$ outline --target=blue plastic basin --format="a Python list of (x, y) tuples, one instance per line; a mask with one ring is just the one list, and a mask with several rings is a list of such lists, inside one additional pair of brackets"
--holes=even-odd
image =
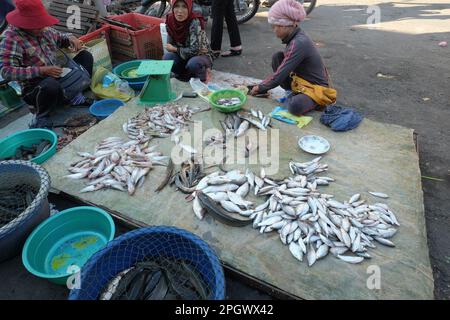
[(115, 226), (113, 220), (105, 211), (95, 207), (82, 206), (65, 210), (51, 217), (39, 225), (31, 234), (28, 238), (24, 246), (22, 253), (22, 260), (24, 265), (29, 272), (39, 277), (47, 279), (58, 284), (65, 284), (74, 267), (81, 268), (92, 255), (105, 246), (108, 242), (114, 238), (115, 230)]
[(197, 236), (185, 230), (173, 227), (159, 226), (138, 229), (124, 234), (112, 241), (103, 249), (92, 256), (82, 269), (80, 280), (81, 286), (71, 290), (69, 300), (93, 300), (98, 299), (106, 285), (121, 272), (148, 258), (163, 256), (167, 259), (171, 258), (188, 262), (196, 270), (210, 290), (209, 300), (223, 300), (225, 296), (225, 282), (223, 270), (218, 258), (209, 245)]
[(103, 99), (92, 104), (89, 110), (91, 114), (99, 118), (103, 119), (109, 116), (110, 115), (119, 108), (125, 105), (123, 101), (116, 99)]

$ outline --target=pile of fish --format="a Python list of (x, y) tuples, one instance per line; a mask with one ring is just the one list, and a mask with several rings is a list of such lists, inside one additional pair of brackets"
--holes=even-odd
[(109, 137), (100, 142), (96, 147), (94, 153), (82, 152), (77, 153), (82, 158), (71, 164), (68, 170), (71, 174), (64, 177), (72, 179), (89, 179), (87, 186), (79, 191), (82, 193), (87, 192), (91, 192), (107, 188), (127, 192), (131, 195), (135, 194), (136, 188), (140, 188), (143, 184), (146, 176), (155, 165), (165, 166), (166, 164), (161, 162), (169, 158), (156, 151), (158, 145), (150, 146), (149, 144), (150, 138), (143, 138), (140, 140), (132, 140), (126, 141), (119, 137)]
[[(223, 130), (223, 134), (221, 134), (209, 137), (206, 141), (206, 145), (217, 145), (225, 149), (227, 140), (231, 137), (237, 138), (242, 136), (250, 129), (252, 125), (260, 130), (265, 131), (270, 124), (271, 118), (263, 114), (262, 111), (251, 109), (250, 112), (243, 112), (228, 114), (224, 120), (219, 122)], [(251, 141), (246, 143), (245, 150), (245, 158), (249, 157), (250, 153), (257, 149), (258, 145), (252, 145)]]
[(189, 160), (182, 163), (180, 169), (171, 179), (170, 183), (172, 184), (174, 183), (179, 190), (184, 193), (189, 194), (193, 192), (200, 179), (204, 177), (203, 170), (203, 164), (193, 158)]
[(259, 129), (263, 131), (267, 130), (267, 127), (270, 126), (271, 121), (271, 117), (266, 115), (260, 110), (258, 110), (250, 109), (250, 113), (241, 111), (238, 114), (241, 119), (246, 120)]
[[(202, 219), (206, 211), (217, 218), (225, 212), (249, 218), (244, 222), (229, 225), (242, 226), (250, 223), (262, 233), (278, 231), (281, 242), (289, 247), (290, 251), (295, 258), (302, 261), (305, 255), (309, 266), (330, 253), (336, 257), (348, 263), (359, 263), (371, 257), (367, 248), (375, 248), (375, 242), (390, 247), (396, 246), (390, 239), (396, 234), (399, 223), (393, 211), (384, 203), (367, 204), (358, 193), (343, 203), (335, 200), (333, 195), (322, 193), (317, 190), (317, 186), (325, 186), (334, 181), (331, 177), (317, 175), (327, 170), (327, 165), (321, 164), (320, 157), (305, 163), (290, 161), (289, 166), (294, 176), (278, 181), (267, 178), (263, 169), (259, 177), (248, 170), (245, 174), (235, 170), (222, 176), (218, 171), (209, 175), (199, 182), (194, 193), (193, 209), (196, 216)], [(252, 202), (245, 200), (245, 196), (253, 190), (256, 196), (267, 196), (266, 201), (256, 207)], [(374, 196), (386, 198), (386, 194), (375, 192), (369, 192)]]
[(250, 219), (241, 219), (240, 215), (249, 216), (255, 211), (250, 209), (254, 204), (244, 199), (249, 193), (251, 188), (247, 175), (238, 170), (232, 170), (223, 175), (218, 171), (208, 175), (199, 181), (193, 194), (193, 209), (195, 214), (199, 219), (203, 219), (206, 211), (222, 222), (232, 226), (244, 226), (249, 224), (253, 221)]
[(250, 124), (251, 123), (246, 120), (243, 121), (237, 114), (233, 113), (234, 114), (228, 114), (224, 120), (220, 122), (225, 134), (226, 135), (223, 136), (228, 137), (232, 136), (237, 138), (245, 134), (245, 132), (250, 128)]
[(162, 105), (157, 105), (151, 108), (147, 108), (141, 113), (125, 122), (122, 127), (124, 132), (128, 135), (129, 138), (134, 140), (143, 138), (144, 137), (156, 137), (160, 138), (169, 137), (172, 132), (179, 128), (183, 128), (191, 118), (193, 114), (199, 110), (191, 108), (187, 105), (181, 105), (174, 103), (170, 103)]
[(245, 134), (245, 133), (252, 125), (261, 130), (265, 131), (270, 124), (271, 118), (265, 115), (259, 110), (250, 109), (250, 113), (245, 112), (241, 112), (234, 114), (229, 114), (224, 120), (219, 122), (224, 132), (225, 137), (233, 136), (237, 138)]
[(35, 143), (28, 147), (26, 146), (21, 146), (17, 148), (14, 155), (3, 160), (30, 160), (36, 157), (50, 149), (51, 145), (51, 142), (47, 140), (43, 139), (42, 140), (36, 143)]
[(100, 300), (200, 300), (205, 300), (209, 298), (210, 292), (198, 273), (189, 263), (166, 258), (162, 259), (152, 258), (154, 259), (138, 263), (133, 267), (123, 271), (112, 280), (108, 284), (103, 292), (100, 296)]
[(240, 104), (242, 102), (239, 97), (231, 97), (233, 98), (229, 98), (225, 99), (226, 98), (218, 99), (216, 102), (216, 104), (223, 106), (232, 106)]

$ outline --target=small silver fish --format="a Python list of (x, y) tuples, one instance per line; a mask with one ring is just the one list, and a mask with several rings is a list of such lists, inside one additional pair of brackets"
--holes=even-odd
[(371, 192), (369, 191), (370, 194), (376, 197), (383, 198), (389, 198), (389, 196), (387, 194), (379, 192)]
[(308, 247), (307, 258), (308, 262), (308, 266), (310, 267), (316, 262), (317, 258), (316, 253), (312, 244), (311, 243)]
[(292, 254), (297, 260), (302, 261), (303, 261), (303, 252), (298, 242), (292, 241), (289, 245), (289, 249)]
[(356, 264), (361, 263), (364, 259), (364, 257), (347, 256), (341, 255), (337, 255), (338, 258), (348, 263)]
[(241, 198), (245, 198), (248, 194), (250, 190), (250, 186), (248, 182), (246, 182), (240, 186), (236, 191), (236, 195), (237, 193)]
[(201, 220), (204, 218), (205, 212), (206, 210), (203, 208), (202, 208), (199, 200), (198, 197), (195, 197), (193, 201), (193, 209), (196, 216)]

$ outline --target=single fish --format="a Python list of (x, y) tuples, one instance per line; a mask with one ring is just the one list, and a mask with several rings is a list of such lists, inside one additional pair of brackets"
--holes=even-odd
[(369, 191), (370, 194), (376, 197), (387, 199), (385, 198), (389, 198), (389, 196), (387, 194), (379, 192), (371, 192)]
[(303, 260), (303, 252), (299, 244), (294, 241), (292, 241), (289, 245), (289, 249), (293, 256), (298, 260), (302, 262)]
[(241, 198), (245, 198), (248, 194), (250, 190), (250, 186), (248, 182), (246, 182), (240, 186), (236, 191), (236, 194), (240, 196)]
[(202, 208), (202, 207), (198, 198), (199, 197), (195, 197), (193, 201), (193, 209), (196, 216), (201, 220), (205, 217), (204, 216), (206, 210)]
[(337, 255), (338, 258), (348, 263), (356, 264), (361, 263), (364, 259), (364, 257), (347, 256), (341, 255)]

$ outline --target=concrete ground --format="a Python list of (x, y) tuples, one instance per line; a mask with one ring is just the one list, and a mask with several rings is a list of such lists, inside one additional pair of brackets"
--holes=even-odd
[[(450, 200), (450, 156), (449, 151), (450, 143), (447, 137), (450, 119), (450, 93), (448, 86), (450, 75), (450, 47), (441, 47), (437, 44), (442, 41), (450, 41), (450, 4), (447, 0), (403, 1), (396, 2), (373, 0), (359, 0), (357, 4), (342, 0), (319, 0), (316, 8), (302, 26), (316, 43), (333, 79), (333, 83), (338, 90), (338, 102), (357, 109), (370, 119), (396, 124), (415, 129), (419, 136), (418, 140), (429, 248), (435, 283), (435, 298), (440, 299), (450, 299)], [(214, 67), (219, 70), (263, 79), (270, 72), (271, 54), (284, 47), (272, 33), (267, 21), (267, 9), (261, 8), (256, 17), (240, 27), (244, 49), (242, 57), (216, 59)], [(65, 298), (66, 291), (30, 276), (20, 265), (19, 259), (0, 264), (0, 298)], [(230, 279), (227, 288), (230, 298), (270, 298), (249, 288), (240, 282)], [(378, 11), (381, 23), (368, 24)], [(223, 49), (229, 47), (225, 29)], [(0, 119), (0, 128), (6, 125), (5, 119)], [(14, 119), (15, 115), (10, 115), (7, 121)]]
[[(419, 152), (424, 196), (424, 200), (430, 257), (435, 281), (435, 298), (440, 299), (450, 299), (450, 232), (450, 142), (448, 138), (450, 118), (450, 92), (448, 88), (450, 76), (450, 47), (437, 46), (442, 41), (450, 42), (450, 4), (447, 0), (401, 1), (362, 0), (353, 2), (342, 0), (318, 0), (318, 6), (301, 25), (316, 43), (332, 77), (333, 83), (338, 90), (338, 102), (357, 109), (370, 119), (400, 125), (414, 129), (418, 135)], [(232, 72), (263, 79), (270, 71), (272, 53), (283, 48), (279, 40), (273, 35), (267, 21), (267, 10), (260, 10), (259, 15), (241, 27), (244, 50), (243, 56), (216, 60), (215, 69)], [(379, 8), (381, 23), (368, 26), (367, 21)], [(227, 48), (227, 43), (222, 47)]]

